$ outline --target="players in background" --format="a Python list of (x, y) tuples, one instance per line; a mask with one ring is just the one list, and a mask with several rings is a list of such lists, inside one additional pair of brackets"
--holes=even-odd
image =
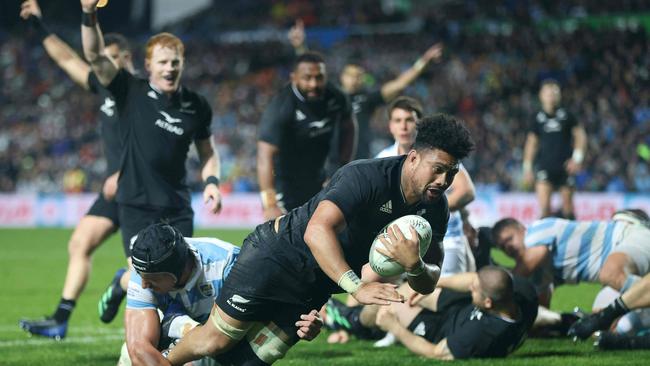
[[(126, 347), (122, 346), (122, 352), (118, 365), (147, 365), (160, 364), (164, 361), (160, 351), (169, 347), (191, 329), (206, 321), (224, 280), (236, 260), (240, 248), (215, 238), (184, 238), (178, 230), (167, 224), (155, 224), (147, 227), (140, 232), (132, 247), (133, 266), (130, 277), (125, 316)], [(258, 337), (265, 335), (250, 333), (251, 343), (243, 343), (241, 347), (221, 356), (219, 361), (221, 365), (241, 365), (262, 364), (251, 348)], [(319, 332), (322, 322), (315, 309), (308, 314), (303, 314), (295, 323), (297, 334), (301, 339), (312, 340)], [(201, 365), (217, 365), (216, 360), (208, 358), (202, 360)], [(161, 322), (159, 318), (158, 309), (165, 314)]]
[(650, 237), (650, 230), (643, 221), (629, 214), (615, 215), (611, 221), (597, 221), (583, 222), (554, 218), (547, 218), (536, 221), (527, 228), (515, 219), (507, 218), (498, 221), (493, 227), (494, 244), (515, 260), (514, 274), (533, 277), (540, 296), (540, 304), (548, 307), (554, 286), (565, 283), (598, 282), (624, 293), (644, 275), (650, 272), (650, 247), (644, 245)]
[[(22, 3), (20, 16), (30, 22), (37, 32), (47, 53), (68, 75), (77, 85), (96, 94), (104, 100), (99, 110), (100, 135), (103, 145), (108, 175), (103, 188), (90, 209), (77, 225), (68, 244), (68, 252), (69, 258), (66, 277), (60, 301), (53, 315), (43, 320), (21, 320), (20, 325), (29, 333), (61, 339), (65, 337), (69, 318), (81, 293), (87, 283), (91, 268), (91, 257), (94, 250), (119, 228), (118, 207), (114, 199), (117, 186), (117, 177), (122, 149), (118, 129), (118, 114), (115, 107), (115, 101), (110, 92), (102, 86), (88, 64), (60, 38), (48, 30), (42, 19), (42, 13), (36, 0), (27, 0)], [(131, 52), (127, 41), (123, 36), (116, 34), (107, 34), (105, 38), (105, 48), (107, 56), (120, 68), (129, 73), (134, 73)]]
[[(384, 243), (385, 249), (380, 251), (405, 267), (409, 286), (419, 293), (433, 293), (440, 269), (429, 266), (424, 262), (439, 264), (441, 260), (441, 243), (449, 215), (445, 193), (458, 169), (458, 162), (472, 150), (473, 142), (468, 131), (462, 122), (451, 116), (441, 114), (421, 119), (414, 148), (407, 155), (392, 158), (359, 160), (343, 167), (335, 173), (326, 187), (304, 205), (275, 220), (260, 225), (245, 240), (239, 257), (225, 282), (208, 321), (210, 325), (190, 331), (169, 355), (170, 364), (177, 365), (208, 355), (216, 355), (237, 344), (254, 322), (274, 321), (279, 327), (273, 335), (289, 349), (296, 341), (293, 330), (295, 319), (307, 309), (320, 308), (332, 294), (344, 291), (353, 295), (360, 304), (386, 304), (402, 300), (393, 285), (375, 282), (362, 282), (359, 276), (362, 267), (367, 263), (370, 246), (378, 232), (395, 219), (410, 214), (418, 214), (428, 221), (432, 229), (432, 244), (424, 258), (420, 256), (416, 230), (410, 227), (412, 240), (407, 239), (395, 224), (387, 233), (390, 243)], [(263, 360), (270, 364), (285, 355), (281, 354)]]
[[(184, 67), (184, 44), (175, 36), (168, 33), (160, 33), (150, 38), (146, 44), (145, 67), (148, 73), (148, 80), (137, 78), (117, 66), (106, 55), (104, 40), (97, 19), (97, 0), (81, 0), (82, 14), (82, 24), (81, 29), (84, 54), (101, 84), (109, 90), (115, 99), (115, 108), (119, 116), (121, 139), (124, 150), (122, 155), (116, 199), (118, 203), (123, 243), (128, 249), (131, 240), (139, 231), (151, 223), (165, 221), (175, 226), (186, 236), (193, 236), (193, 215), (189, 188), (186, 183), (186, 171), (185, 164), (190, 145), (194, 141), (201, 164), (201, 176), (205, 184), (203, 197), (206, 204), (212, 201), (208, 209), (215, 214), (221, 207), (221, 198), (219, 188), (219, 157), (210, 140), (212, 112), (205, 98), (179, 84)], [(101, 321), (108, 322), (113, 319), (125, 294), (124, 288), (128, 282), (128, 272), (123, 275), (118, 272), (99, 303)]]
[(344, 94), (336, 87), (328, 82), (324, 59), (317, 53), (307, 52), (297, 58), (291, 74), (291, 81), (276, 94), (264, 111), (260, 125), (257, 146), (257, 166), (258, 178), (265, 219), (275, 218), (305, 203), (321, 189), (327, 177), (326, 166), (328, 156), (337, 156), (328, 164), (342, 165), (350, 161), (354, 153), (356, 126), (349, 104)]
[(535, 183), (535, 189), (540, 207), (542, 217), (551, 216), (551, 197), (554, 190), (559, 188), (562, 200), (561, 217), (569, 219), (575, 219), (573, 200), (573, 195), (575, 187), (575, 176), (580, 170), (585, 157), (587, 145), (587, 137), (584, 127), (564, 108), (560, 106), (561, 98), (560, 84), (554, 80), (544, 80), (541, 85), (539, 96), (542, 108), (531, 122), (524, 149), (523, 164), (523, 174), (524, 182), (528, 187)]
[[(377, 90), (365, 90), (366, 74), (365, 69), (358, 63), (349, 63), (343, 67), (340, 77), (341, 88), (349, 97), (352, 105), (352, 109), (358, 124), (358, 138), (355, 159), (371, 158), (370, 146), (373, 139), (372, 131), (370, 127), (370, 121), (376, 109), (382, 105), (391, 101), (420, 76), (430, 62), (440, 62), (443, 52), (443, 46), (440, 42), (432, 46), (409, 68), (403, 72), (396, 78), (385, 83)], [(303, 22), (299, 20), (289, 33), (289, 39), (297, 54), (304, 53), (307, 48), (304, 43), (305, 35)]]
[(505, 357), (522, 345), (536, 317), (538, 305), (535, 290), (530, 282), (520, 277), (513, 277), (504, 269), (493, 266), (485, 266), (478, 272), (463, 273), (440, 279), (436, 289), (432, 294), (424, 296), (414, 293), (406, 285), (399, 289), (408, 301), (404, 303), (394, 303), (387, 307), (367, 306), (353, 308), (337, 305), (337, 313), (352, 325), (353, 334), (362, 334), (370, 328), (378, 327), (387, 332), (391, 332), (410, 350), (417, 355), (440, 360), (497, 357)]

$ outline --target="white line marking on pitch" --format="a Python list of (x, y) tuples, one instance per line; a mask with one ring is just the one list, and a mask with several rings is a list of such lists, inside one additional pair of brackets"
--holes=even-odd
[(104, 341), (120, 340), (124, 339), (124, 335), (108, 335), (97, 337), (93, 336), (75, 337), (65, 337), (62, 341), (58, 342), (52, 339), (44, 338), (33, 338), (21, 340), (0, 341), (0, 348), (23, 346), (28, 346), (51, 345), (62, 343), (72, 344), (73, 343), (77, 344), (78, 343), (83, 344), (98, 343)]

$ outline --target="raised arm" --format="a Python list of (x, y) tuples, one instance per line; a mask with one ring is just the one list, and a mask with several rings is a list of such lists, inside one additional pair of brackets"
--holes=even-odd
[(65, 71), (74, 82), (87, 90), (89, 89), (88, 82), (88, 76), (90, 72), (90, 66), (67, 44), (56, 35), (49, 32), (42, 19), (42, 12), (36, 0), (26, 0), (21, 5), (21, 9), (20, 16), (24, 19), (29, 21), (37, 30), (42, 38), (42, 43), (49, 56)]
[(217, 149), (212, 146), (210, 137), (206, 139), (196, 140), (195, 143), (201, 164), (201, 176), (205, 185), (203, 194), (204, 202), (205, 203), (212, 201), (210, 208), (211, 213), (217, 213), (221, 210), (222, 200), (219, 188), (220, 168), (220, 156)]
[(344, 229), (346, 224), (343, 212), (331, 201), (325, 200), (320, 202), (309, 222), (304, 235), (304, 239), (319, 265), (325, 274), (347, 292), (351, 294), (362, 304), (370, 304), (387, 305), (396, 301), (402, 301), (401, 297), (397, 292), (394, 285), (374, 282), (363, 284), (345, 260), (343, 251), (337, 237), (337, 233)]
[(426, 67), (432, 60), (438, 62), (441, 58), (443, 50), (443, 46), (441, 43), (437, 43), (432, 46), (408, 69), (399, 75), (397, 78), (386, 83), (381, 88), (381, 95), (385, 101), (389, 101), (397, 96), (421, 74)]
[(104, 45), (103, 36), (97, 20), (97, 6), (98, 0), (80, 0), (82, 9), (82, 24), (81, 28), (83, 49), (86, 60), (90, 63), (91, 67), (101, 84), (105, 86), (109, 85), (111, 81), (115, 78), (119, 70), (118, 66), (104, 53)]

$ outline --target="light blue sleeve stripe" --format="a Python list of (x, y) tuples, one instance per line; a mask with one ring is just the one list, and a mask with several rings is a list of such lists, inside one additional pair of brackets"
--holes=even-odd
[[(533, 241), (526, 239), (526, 247), (533, 247), (542, 245), (552, 247), (556, 239), (556, 236), (551, 236), (538, 239), (536, 239)], [(551, 249), (550, 247), (549, 250)]]
[(613, 235), (616, 224), (615, 222), (608, 223), (605, 231), (603, 247), (601, 253), (601, 263), (600, 267), (602, 268), (603, 265), (612, 248), (613, 243), (612, 242)]
[(535, 222), (529, 227), (528, 226), (527, 233), (529, 235), (533, 235), (539, 232), (550, 228), (555, 225), (557, 219), (551, 218), (545, 218), (547, 219), (542, 219)]
[(595, 221), (590, 224), (588, 228), (581, 237), (578, 257), (577, 270), (577, 277), (578, 281), (583, 280), (589, 280), (589, 273), (588, 269), (589, 259), (591, 252), (591, 247), (594, 236), (598, 228), (600, 223)]
[(127, 308), (140, 309), (146, 309), (150, 308), (152, 309), (156, 309), (156, 306), (153, 304), (145, 302), (127, 298)]
[(559, 269), (563, 267), (569, 239), (575, 230), (577, 226), (576, 222), (571, 221), (567, 223), (566, 227), (559, 240), (556, 244), (557, 249), (556, 250), (553, 261), (555, 269)]

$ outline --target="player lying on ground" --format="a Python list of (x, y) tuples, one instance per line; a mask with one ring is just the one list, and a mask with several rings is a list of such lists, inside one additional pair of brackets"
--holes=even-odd
[[(369, 249), (378, 233), (389, 223), (405, 215), (421, 215), (432, 227), (432, 244), (425, 256), (432, 254), (430, 263), (440, 263), (440, 243), (445, 232), (449, 214), (444, 193), (458, 170), (458, 161), (466, 156), (473, 147), (473, 142), (464, 124), (452, 116), (440, 114), (424, 118), (420, 121), (414, 148), (405, 156), (382, 159), (360, 160), (349, 164), (338, 170), (324, 189), (305, 204), (274, 221), (261, 224), (245, 240), (239, 257), (226, 280), (206, 326), (191, 331), (168, 355), (172, 365), (178, 365), (208, 355), (220, 354), (239, 343), (254, 322), (274, 321), (280, 328), (285, 340), (285, 352), (297, 341), (293, 329), (296, 317), (314, 308), (320, 308), (332, 294), (344, 291), (350, 293), (362, 304), (387, 304), (403, 301), (394, 286), (376, 282), (362, 283), (358, 276), (362, 266), (368, 262)], [(434, 290), (437, 277), (420, 256), (418, 235), (411, 226), (411, 239), (407, 239), (399, 229), (392, 231), (393, 239), (384, 253), (406, 269), (409, 286), (419, 293), (429, 293)], [(270, 364), (279, 359), (280, 355), (264, 360)]]
[[(122, 350), (120, 365), (150, 365), (164, 362), (161, 352), (191, 329), (206, 321), (223, 283), (239, 254), (239, 248), (215, 238), (184, 238), (178, 230), (167, 224), (154, 224), (140, 232), (132, 247), (133, 267), (128, 288), (126, 313), (125, 317), (126, 345)], [(262, 364), (256, 354), (261, 352), (272, 353), (277, 351), (271, 347), (259, 348), (254, 343), (258, 337), (266, 336), (265, 330), (273, 329), (273, 323), (261, 324), (252, 327), (247, 336), (248, 342), (242, 342), (238, 350), (221, 355), (218, 360), (221, 365)], [(302, 339), (312, 340), (318, 333), (322, 324), (315, 309), (311, 313), (301, 315), (295, 324), (298, 336)], [(158, 310), (165, 314), (161, 323)], [(208, 364), (216, 361), (207, 357)]]
[(410, 300), (406, 303), (394, 303), (388, 307), (368, 306), (348, 307), (335, 301), (330, 301), (327, 306), (326, 324), (346, 325), (350, 332), (363, 338), (380, 328), (384, 331), (393, 333), (399, 341), (416, 354), (427, 357), (444, 360), (485, 357), (504, 357), (515, 350), (522, 344), (536, 317), (538, 304), (534, 288), (528, 280), (518, 277), (513, 278), (506, 270), (493, 266), (485, 266), (477, 273), (472, 272), (455, 275), (440, 279), (436, 290), (430, 295), (423, 296), (415, 293), (406, 286), (399, 288), (404, 296)]
[(493, 228), (494, 244), (517, 262), (513, 272), (523, 276), (532, 276), (540, 294), (540, 303), (548, 308), (553, 286), (565, 283), (597, 282), (623, 292), (627, 291), (633, 284), (650, 271), (650, 229), (630, 213), (615, 215), (611, 221), (572, 221), (554, 218), (547, 218), (536, 221), (527, 228), (515, 219), (507, 218), (496, 223)]

